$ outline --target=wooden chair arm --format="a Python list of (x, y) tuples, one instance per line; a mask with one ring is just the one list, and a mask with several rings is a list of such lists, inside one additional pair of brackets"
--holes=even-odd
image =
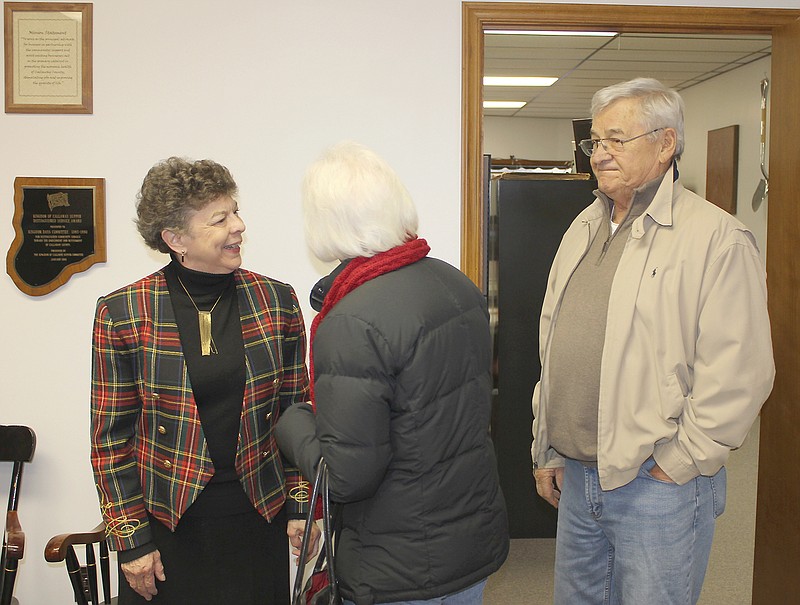
[(106, 536), (106, 528), (102, 521), (99, 525), (89, 532), (79, 533), (68, 533), (56, 535), (49, 540), (45, 548), (44, 556), (46, 561), (54, 563), (65, 561), (69, 547), (78, 544), (89, 544), (103, 541)]
[(9, 559), (21, 559), (24, 553), (25, 535), (20, 524), (17, 511), (7, 511), (5, 528), (6, 538), (6, 551)]

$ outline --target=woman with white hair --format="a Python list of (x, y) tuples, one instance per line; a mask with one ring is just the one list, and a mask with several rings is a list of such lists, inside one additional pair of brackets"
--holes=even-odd
[(489, 429), (491, 376), (488, 316), (483, 295), (465, 275), (445, 262), (428, 257), (429, 245), (417, 236), (418, 216), (409, 194), (392, 169), (372, 151), (353, 143), (343, 143), (329, 150), (307, 170), (303, 190), (306, 235), (310, 248), (322, 260), (343, 260), (331, 275), (321, 280), (312, 292), (312, 304), (320, 311), (311, 326), (312, 405), (296, 404), (284, 413), (275, 431), (280, 448), (310, 477), (322, 456), (329, 466), (331, 498), (342, 505), (342, 526), (337, 538), (336, 571), (344, 602), (360, 604), (422, 602), (480, 604), (486, 578), (503, 564), (508, 551), (507, 519)]

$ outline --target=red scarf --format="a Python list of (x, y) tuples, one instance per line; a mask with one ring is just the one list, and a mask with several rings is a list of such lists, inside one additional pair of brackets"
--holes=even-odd
[(312, 406), (316, 412), (316, 403), (314, 395), (314, 378), (313, 343), (318, 326), (330, 310), (343, 298), (349, 293), (364, 283), (374, 278), (411, 264), (427, 256), (430, 249), (425, 239), (416, 238), (405, 243), (371, 257), (358, 257), (350, 261), (340, 274), (336, 277), (330, 290), (325, 297), (322, 309), (313, 320), (310, 331), (310, 386)]

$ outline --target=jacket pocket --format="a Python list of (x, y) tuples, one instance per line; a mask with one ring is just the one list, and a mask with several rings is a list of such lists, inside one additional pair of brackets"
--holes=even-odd
[(721, 516), (725, 510), (726, 506), (727, 478), (726, 469), (724, 465), (717, 473), (709, 478), (710, 482), (713, 500), (713, 512), (714, 518)]
[(662, 394), (662, 412), (665, 419), (676, 421), (683, 413), (688, 393), (688, 389), (675, 371), (666, 377)]

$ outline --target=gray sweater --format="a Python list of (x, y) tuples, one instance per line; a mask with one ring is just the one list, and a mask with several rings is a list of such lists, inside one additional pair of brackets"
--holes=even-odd
[[(600, 231), (570, 278), (564, 293), (558, 317), (554, 325), (550, 357), (551, 402), (548, 409), (548, 424), (551, 446), (562, 456), (591, 464), (597, 462), (598, 413), (601, 363), (605, 338), (609, 296), (618, 265), (629, 236), (632, 222), (641, 215), (655, 195), (658, 182), (652, 182), (635, 195), (628, 213), (623, 221), (612, 234), (609, 221), (605, 235)], [(603, 196), (598, 190), (595, 195)]]

